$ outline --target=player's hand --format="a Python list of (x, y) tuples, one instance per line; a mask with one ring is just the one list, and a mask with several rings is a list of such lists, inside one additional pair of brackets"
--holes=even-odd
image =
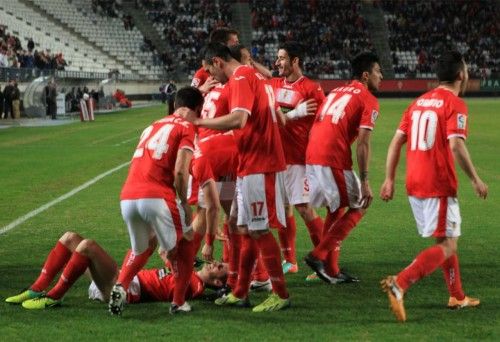
[(219, 230), (218, 230), (216, 234), (215, 238), (220, 241), (228, 241), (228, 237), (225, 235), (223, 231)]
[(213, 250), (214, 250), (213, 246), (212, 246), (205, 244), (204, 245), (201, 252), (203, 260), (208, 261), (210, 262), (214, 260), (213, 257)]
[(488, 192), (488, 186), (480, 179), (478, 178), (472, 181), (472, 185), (474, 190), (478, 196), (479, 197), (483, 199), (486, 199)]
[(219, 83), (220, 82), (216, 80), (211, 76), (209, 77), (208, 77), (206, 81), (203, 85), (198, 88), (203, 94), (205, 94), (207, 93)]
[(394, 191), (394, 183), (392, 180), (388, 180), (386, 179), (382, 185), (380, 191), (380, 198), (384, 201), (389, 201), (393, 199)]
[(306, 104), (307, 115), (315, 115), (318, 107), (316, 100), (312, 99), (308, 99), (308, 100), (304, 102), (302, 102)]
[(366, 180), (361, 182), (361, 192), (362, 198), (361, 196), (360, 202), (361, 208), (366, 209), (369, 207), (373, 199), (373, 194), (370, 186), (368, 180)]
[(185, 218), (185, 222), (186, 226), (190, 226), (192, 222), (192, 210), (190, 205), (186, 202), (187, 203), (181, 203), (182, 206), (184, 210)]

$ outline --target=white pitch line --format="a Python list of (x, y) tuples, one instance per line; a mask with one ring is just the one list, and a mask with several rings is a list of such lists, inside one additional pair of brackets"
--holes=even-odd
[(118, 146), (126, 143), (137, 139), (137, 137), (133, 137), (135, 138), (128, 139), (116, 144), (114, 144), (114, 146)]
[(101, 174), (97, 176), (85, 183), (57, 198), (24, 215), (18, 218), (12, 222), (5, 226), (0, 229), (0, 235), (1, 235), (9, 231), (31, 218), (41, 213), (51, 207), (69, 198), (79, 192), (87, 188), (100, 180), (105, 177), (129, 165), (130, 161), (120, 165)]

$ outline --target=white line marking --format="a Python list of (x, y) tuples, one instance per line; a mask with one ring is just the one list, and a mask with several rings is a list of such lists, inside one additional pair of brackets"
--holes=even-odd
[(134, 138), (128, 139), (121, 142), (113, 145), (114, 146), (118, 146), (126, 143), (137, 139), (135, 136)]
[(41, 213), (51, 207), (67, 199), (97, 182), (103, 178), (129, 165), (130, 161), (120, 165), (101, 174), (63, 195), (51, 201), (28, 213), (18, 218), (12, 222), (5, 226), (0, 229), (0, 235), (1, 235), (7, 232), (31, 218)]

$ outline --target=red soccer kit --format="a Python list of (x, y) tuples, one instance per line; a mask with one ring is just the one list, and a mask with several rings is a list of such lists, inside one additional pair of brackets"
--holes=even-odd
[[(149, 301), (172, 301), (175, 285), (175, 279), (174, 275), (164, 268), (159, 269), (141, 270), (137, 275), (140, 285), (141, 294), (138, 296), (128, 293), (127, 299), (129, 303), (135, 303)], [(192, 298), (196, 298), (202, 295), (204, 290), (204, 285), (202, 281), (196, 273), (192, 272), (186, 294), (186, 299)]]
[(329, 166), (334, 169), (351, 170), (353, 165), (351, 153), (351, 145), (357, 137), (360, 128), (363, 128), (372, 130), (379, 113), (379, 105), (377, 99), (357, 80), (351, 82), (348, 86), (338, 87), (332, 90), (319, 109), (311, 131), (306, 154), (306, 163), (310, 165), (318, 165)]
[(200, 67), (195, 73), (192, 80), (191, 85), (192, 86), (198, 88), (204, 84), (210, 75), (203, 67)]
[(460, 137), (466, 140), (467, 134), (467, 121), (468, 111), (465, 102), (450, 91), (442, 88), (437, 88), (426, 93), (414, 101), (404, 113), (398, 130), (407, 136), (407, 170), (406, 185), (408, 195), (421, 198), (438, 197), (457, 197), (457, 180), (453, 156), (449, 146), (448, 139), (452, 137)]
[(178, 149), (185, 149), (194, 150), (194, 140), (195, 130), (193, 125), (177, 115), (172, 115), (157, 121), (143, 131), (138, 145), (135, 151), (127, 178), (121, 192), (120, 200), (125, 200), (147, 198), (163, 198), (171, 200), (175, 200), (176, 194), (173, 184), (174, 180), (174, 172)]
[[(274, 89), (276, 100), (284, 114), (293, 109), (299, 104), (309, 99), (314, 99), (317, 103), (319, 107), (325, 98), (324, 92), (320, 85), (306, 77), (304, 75), (292, 83), (287, 82), (285, 78), (274, 78), (270, 81)], [(279, 127), (285, 155), (286, 164), (291, 165), (297, 164), (300, 165), (305, 165), (305, 158), (309, 135), (315, 117), (312, 115), (295, 120), (287, 120), (286, 125)]]
[(250, 66), (242, 65), (236, 69), (227, 84), (229, 92), (229, 104), (230, 112), (240, 110), (249, 113), (245, 127), (234, 131), (239, 154), (238, 177), (254, 174), (277, 172), (285, 170), (286, 166), (276, 115), (277, 106), (275, 102), (273, 89), (263, 76)]

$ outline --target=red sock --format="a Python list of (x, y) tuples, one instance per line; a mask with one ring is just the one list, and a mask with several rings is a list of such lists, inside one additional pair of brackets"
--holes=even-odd
[(123, 286), (126, 291), (130, 283), (134, 277), (146, 264), (153, 251), (152, 247), (148, 247), (142, 254), (136, 255), (132, 251), (127, 252), (128, 258), (125, 259), (121, 267), (121, 270), (117, 282)]
[(285, 279), (281, 265), (280, 258), (280, 251), (279, 246), (276, 241), (272, 233), (268, 231), (268, 233), (262, 235), (256, 240), (261, 254), (262, 256), (262, 260), (270, 276), (272, 284), (273, 291), (281, 298), (288, 298), (289, 296), (286, 287)]
[(424, 250), (419, 254), (417, 256), (412, 263), (403, 270), (397, 275), (397, 284), (405, 291), (414, 283), (435, 271), (445, 260), (445, 255), (443, 249), (439, 245), (435, 245)]
[(181, 239), (178, 244), (178, 256), (176, 261), (174, 261), (176, 272), (174, 272), (175, 285), (174, 289), (173, 300), (172, 302), (180, 306), (184, 304), (187, 290), (189, 286), (191, 277), (193, 271), (194, 253), (192, 242), (185, 239)]
[(356, 225), (362, 217), (363, 213), (357, 209), (349, 209), (331, 228), (323, 238), (318, 246), (313, 250), (312, 255), (317, 258), (321, 260), (326, 260), (328, 253), (332, 250), (337, 246), (337, 241), (343, 241), (347, 237), (349, 233)]
[(44, 291), (50, 284), (54, 278), (69, 260), (72, 254), (70, 250), (64, 245), (59, 241), (58, 241), (54, 247), (50, 252), (47, 257), (44, 265), (39, 276), (35, 282), (31, 285), (30, 289), (34, 291), (39, 292)]
[(241, 235), (235, 233), (229, 232), (230, 255), (229, 262), (229, 272), (227, 281), (227, 285), (233, 289), (235, 288), (238, 276), (238, 272), (240, 256), (241, 242)]
[(278, 235), (283, 256), (284, 260), (291, 263), (295, 264), (297, 263), (295, 249), (296, 227), (296, 222), (294, 216), (286, 216), (286, 227), (278, 228)]
[(234, 295), (239, 298), (246, 298), (248, 294), (252, 271), (258, 254), (258, 247), (256, 241), (246, 234), (247, 235), (240, 235), (241, 241), (240, 262), (238, 272), (238, 278), (236, 287), (233, 292)]
[(204, 236), (201, 234), (195, 231), (194, 234), (192, 244), (192, 246), (194, 254), (195, 255), (197, 254), (199, 250)]
[(458, 257), (456, 253), (445, 260), (441, 266), (443, 273), (450, 295), (450, 296), (454, 297), (458, 300), (463, 300), (465, 297), (462, 287), (461, 280)]
[(338, 274), (340, 270), (338, 263), (341, 247), (342, 241), (335, 241), (336, 245), (335, 248), (328, 253), (325, 265), (326, 271), (330, 276), (334, 276)]
[(269, 275), (263, 261), (261, 253), (259, 252), (257, 257), (252, 275), (252, 280), (261, 281), (261, 282), (265, 281), (269, 279)]
[(345, 211), (344, 208), (338, 208), (337, 210), (333, 212), (333, 213), (328, 210), (327, 211), (327, 215), (326, 215), (323, 227), (322, 237), (326, 236), (327, 233), (333, 225), (337, 222), (339, 218), (343, 216)]
[[(225, 240), (227, 241), (223, 241), (223, 245), (222, 258), (223, 262), (224, 262), (228, 263), (230, 258), (230, 248), (229, 241)], [(223, 227), (224, 236), (229, 237), (229, 226), (227, 222), (228, 221), (225, 221)]]
[(84, 273), (88, 266), (90, 261), (88, 257), (81, 254), (75, 251), (68, 262), (55, 286), (47, 293), (47, 296), (53, 299), (61, 299), (64, 295), (79, 277)]
[(317, 246), (320, 242), (323, 231), (323, 227), (324, 225), (322, 220), (319, 216), (317, 217), (311, 221), (307, 222), (305, 222), (307, 228), (312, 242), (314, 246)]

